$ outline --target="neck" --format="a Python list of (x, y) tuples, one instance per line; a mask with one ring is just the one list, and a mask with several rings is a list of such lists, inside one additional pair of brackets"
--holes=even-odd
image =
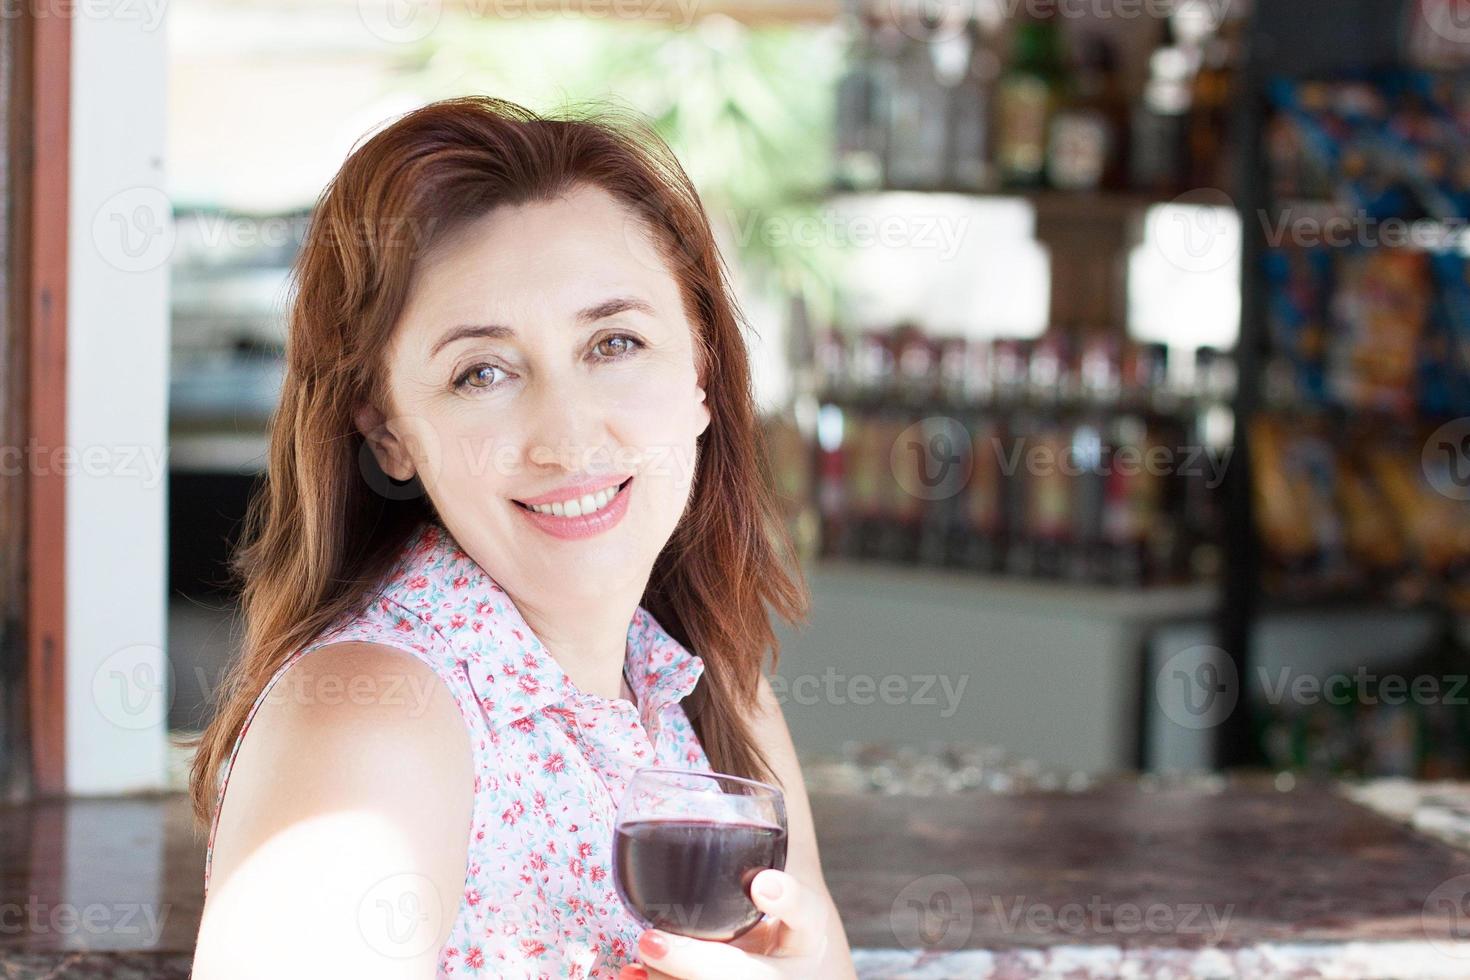
[(574, 603), (563, 603), (552, 606), (514, 601), (528, 625), (580, 691), (612, 700), (622, 696), (624, 663), (627, 655), (628, 631), (637, 606), (637, 598), (605, 599)]

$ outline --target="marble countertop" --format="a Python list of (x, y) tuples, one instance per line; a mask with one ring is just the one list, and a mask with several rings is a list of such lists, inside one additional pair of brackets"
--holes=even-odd
[[(1470, 902), (1470, 852), (1413, 827), (1427, 806), (1442, 807), (1457, 793), (1470, 800), (1468, 785), (1312, 783), (1269, 777), (1164, 781), (1123, 779), (1003, 792), (853, 792), (814, 787), (812, 801), (826, 873), (864, 978), (1115, 978), (1335, 977), (1458, 978), (1470, 976), (1470, 932), (1462, 918)], [(0, 810), (0, 978), (186, 978), (199, 911), (202, 849), (181, 796), (52, 802)]]
[(1470, 898), (1470, 855), (1351, 800), (1338, 784), (1265, 778), (1148, 788), (1120, 781), (1073, 793), (1062, 790), (1002, 794), (874, 795), (856, 807), (850, 797), (819, 795), (813, 799), (828, 879), (865, 977), (1231, 978), (1235, 977), (1470, 978), (1470, 937), (1462, 912)]

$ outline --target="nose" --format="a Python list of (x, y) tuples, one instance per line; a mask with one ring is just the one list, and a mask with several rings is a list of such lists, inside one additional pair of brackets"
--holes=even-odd
[(609, 467), (607, 447), (608, 433), (605, 407), (590, 386), (572, 379), (548, 379), (535, 383), (526, 420), (526, 453), (532, 470), (559, 469), (571, 472), (598, 472)]

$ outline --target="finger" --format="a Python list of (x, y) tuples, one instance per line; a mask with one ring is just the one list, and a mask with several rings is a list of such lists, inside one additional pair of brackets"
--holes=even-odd
[(795, 876), (777, 869), (764, 869), (752, 881), (752, 898), (757, 907), (770, 916), (780, 920), (783, 926), (777, 933), (776, 946), (766, 951), (768, 955), (794, 957), (818, 956), (824, 951), (827, 939), (829, 904), (825, 897), (815, 890), (803, 886)]
[(641, 963), (631, 963), (622, 967), (618, 975), (618, 980), (678, 980), (678, 978)]
[(744, 980), (778, 980), (782, 976), (773, 965), (761, 957), (753, 956), (725, 942), (705, 941), (648, 929), (641, 935), (638, 947), (639, 959), (652, 971), (658, 970), (680, 980), (724, 980), (738, 976)]

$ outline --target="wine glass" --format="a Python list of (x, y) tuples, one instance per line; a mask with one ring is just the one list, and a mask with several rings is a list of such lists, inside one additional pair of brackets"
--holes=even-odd
[(646, 766), (635, 771), (617, 810), (613, 852), (613, 879), (624, 904), (646, 927), (703, 940), (727, 941), (745, 933), (759, 922), (763, 914), (752, 902), (749, 891), (753, 878), (764, 868), (785, 869), (788, 827), (784, 797), (779, 787), (723, 773)]

